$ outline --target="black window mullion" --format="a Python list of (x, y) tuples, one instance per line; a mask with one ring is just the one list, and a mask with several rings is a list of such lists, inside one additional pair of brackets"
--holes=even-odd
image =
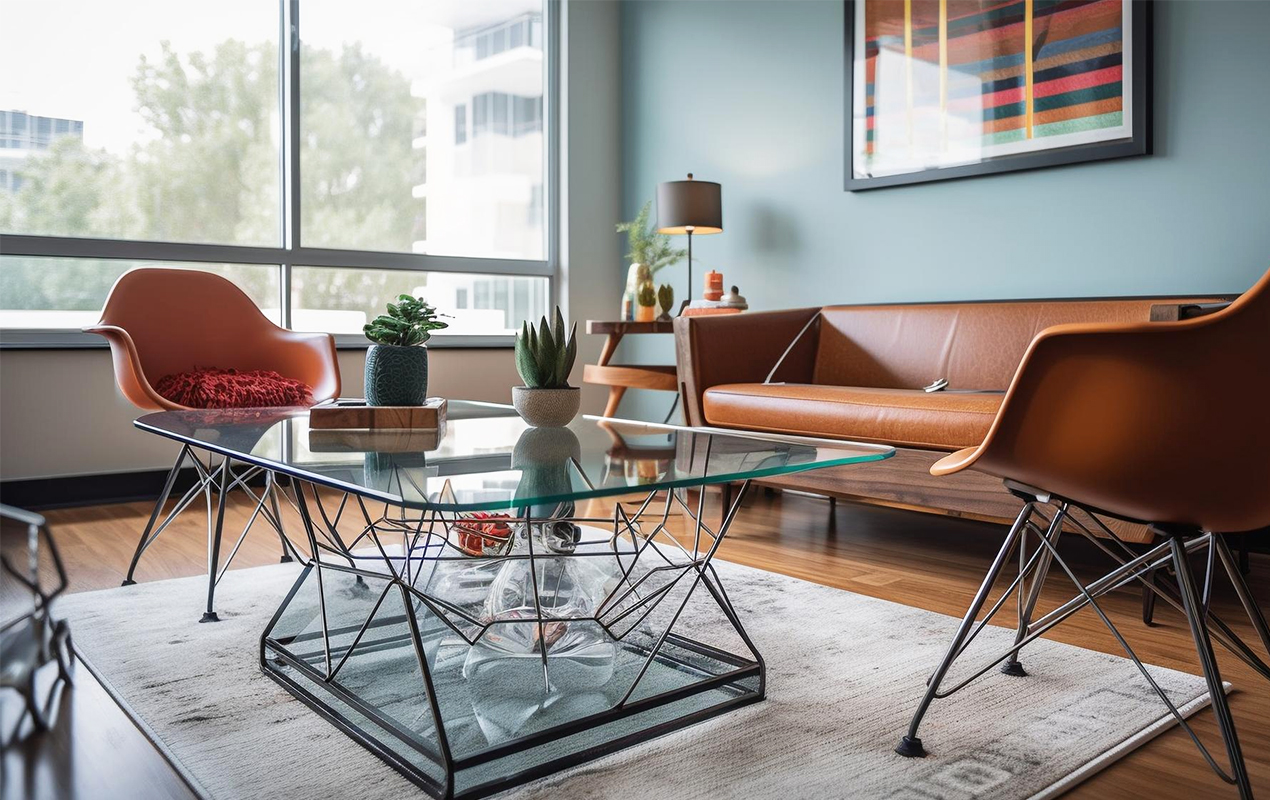
[(283, 133), (282, 161), (285, 180), (282, 193), (282, 205), (284, 230), (282, 243), (285, 255), (281, 267), (283, 274), (280, 284), (284, 293), (282, 314), (285, 328), (292, 324), (292, 295), (291, 291), (295, 252), (302, 247), (301, 208), (301, 174), (300, 151), (301, 134), (300, 5), (299, 0), (280, 0), (283, 21), (281, 34), (282, 80), (280, 88), (280, 115)]

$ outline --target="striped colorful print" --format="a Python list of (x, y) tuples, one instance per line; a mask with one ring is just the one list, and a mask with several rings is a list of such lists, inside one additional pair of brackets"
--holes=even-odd
[[(879, 155), (879, 146), (926, 149), (934, 136), (944, 149), (965, 145), (988, 146), (1123, 126), (1124, 121), (1123, 0), (864, 0), (865, 155)], [(941, 47), (941, 4), (946, 22)], [(912, 57), (906, 60), (906, 42)]]

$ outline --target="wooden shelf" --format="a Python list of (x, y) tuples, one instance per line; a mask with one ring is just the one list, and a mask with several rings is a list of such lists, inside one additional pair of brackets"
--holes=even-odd
[(597, 365), (588, 364), (584, 366), (584, 381), (592, 384), (667, 391), (677, 391), (677, 369), (672, 365)]

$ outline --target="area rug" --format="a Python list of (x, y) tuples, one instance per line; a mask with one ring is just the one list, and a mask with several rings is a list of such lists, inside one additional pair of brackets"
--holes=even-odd
[[(931, 756), (909, 760), (892, 753), (957, 623), (951, 617), (732, 564), (716, 562), (729, 594), (768, 666), (768, 699), (502, 794), (524, 800), (620, 797), (624, 800), (810, 798), (1019, 798), (1055, 796), (1171, 726), (1172, 719), (1127, 659), (1042, 640), (1030, 645), (1023, 657), (1031, 677), (1014, 678), (991, 671), (965, 691), (935, 703), (920, 732)], [(218, 589), (221, 623), (198, 624), (206, 579), (188, 578), (64, 596), (55, 611), (69, 618), (79, 652), (89, 666), (199, 794), (208, 798), (374, 798), (423, 796), (421, 791), (266, 677), (258, 668), (258, 637), (299, 571), (291, 564), (228, 572)], [(1208, 703), (1202, 678), (1155, 666), (1151, 674), (1186, 714)], [(989, 627), (975, 647), (1004, 646), (1014, 633)]]

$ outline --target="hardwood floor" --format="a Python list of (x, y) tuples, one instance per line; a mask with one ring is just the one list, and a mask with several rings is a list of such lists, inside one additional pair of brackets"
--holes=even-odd
[[(1004, 534), (1000, 526), (839, 502), (835, 513), (823, 499), (788, 494), (773, 496), (754, 491), (719, 553), (724, 558), (863, 594), (960, 616)], [(3, 798), (189, 798), (190, 791), (81, 664), (75, 687), (63, 696), (57, 729), (14, 748), (4, 756)], [(1069, 798), (1152, 797), (1157, 800), (1236, 796), (1236, 791), (1217, 780), (1183, 732), (1174, 728), (1069, 793)], [(149, 510), (143, 502), (48, 511), (75, 592), (118, 586)], [(1241, 662), (1219, 650), (1223, 676), (1237, 688), (1231, 702), (1255, 790), (1270, 796), (1270, 686)], [(1110, 595), (1104, 604), (1144, 661), (1195, 673), (1199, 671), (1185, 620), (1162, 603), (1157, 608), (1158, 627), (1147, 628), (1138, 621), (1140, 594), (1128, 588)], [(166, 533), (144, 557), (136, 579), (149, 581), (204, 573), (206, 554), (204, 517), (192, 508)], [(1084, 611), (1050, 633), (1053, 639), (1119, 655), (1119, 646), (1092, 612)], [(271, 531), (261, 524), (248, 538), (235, 560), (236, 568), (277, 562), (280, 545)], [(1074, 568), (1087, 580), (1105, 572), (1106, 562), (1093, 547), (1071, 540), (1064, 545)], [(1229, 588), (1220, 584), (1213, 601), (1215, 609), (1250, 643), (1257, 640)], [(1270, 606), (1270, 558), (1254, 556), (1251, 582), (1264, 607)], [(1196, 716), (1195, 727), (1220, 762), (1225, 754), (1210, 710)], [(1058, 604), (1070, 594), (1060, 576), (1052, 574), (1041, 602), (1042, 611)], [(245, 522), (247, 508), (234, 502), (227, 512), (226, 531)], [(19, 601), (10, 585), (0, 592), (5, 617)], [(0, 540), (6, 553), (20, 542), (8, 531)], [(291, 530), (299, 530), (299, 520), (286, 509)], [(1008, 604), (1000, 618), (1008, 622), (1014, 615)], [(600, 513), (608, 503), (598, 503), (590, 511)]]

